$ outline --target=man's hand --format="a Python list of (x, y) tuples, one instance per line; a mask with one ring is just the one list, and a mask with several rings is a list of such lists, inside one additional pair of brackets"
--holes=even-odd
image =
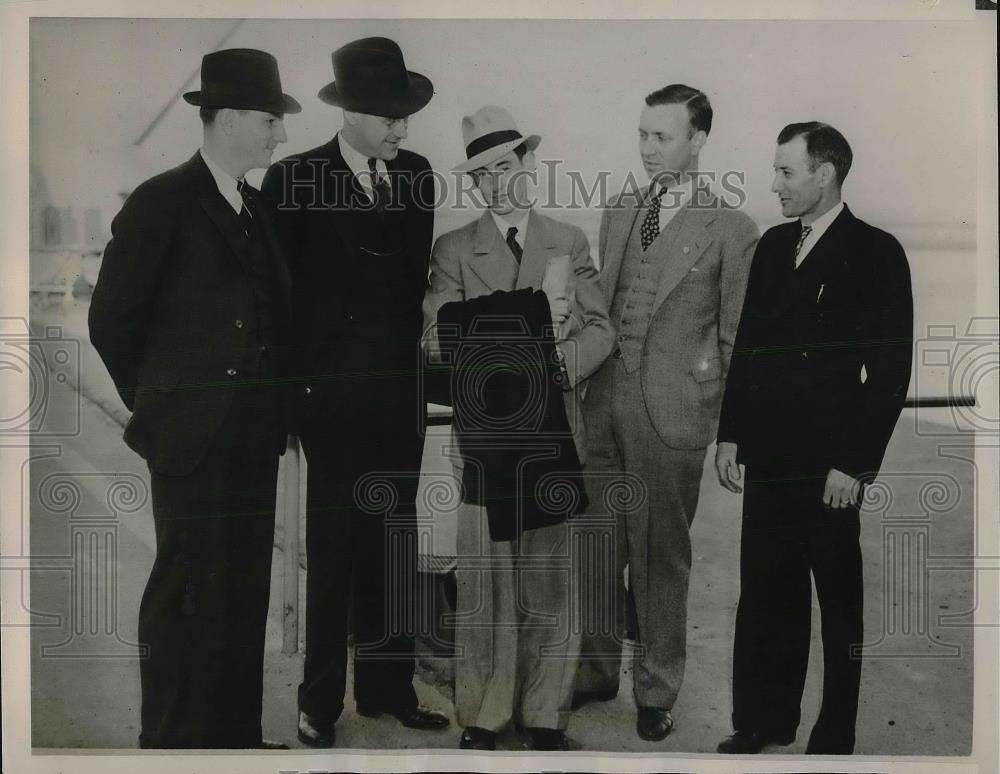
[(742, 477), (742, 472), (736, 460), (737, 454), (737, 444), (730, 442), (719, 442), (717, 448), (715, 459), (716, 470), (719, 482), (722, 486), (731, 492), (740, 494), (743, 490), (741, 485)]
[(823, 503), (828, 507), (842, 509), (853, 505), (860, 506), (861, 485), (858, 480), (836, 469), (831, 469), (827, 477), (823, 497)]
[(549, 303), (552, 322), (554, 327), (558, 328), (568, 319), (570, 307), (568, 299), (564, 296), (548, 296)]

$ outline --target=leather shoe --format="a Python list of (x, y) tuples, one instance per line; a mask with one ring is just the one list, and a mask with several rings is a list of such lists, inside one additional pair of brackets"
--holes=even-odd
[(333, 724), (325, 724), (300, 711), (298, 718), (298, 726), (297, 737), (303, 744), (315, 748), (332, 748), (335, 744), (335, 729)]
[(536, 751), (565, 751), (569, 750), (569, 745), (564, 731), (556, 729), (529, 727), (526, 730), (531, 741), (532, 749)]
[(780, 738), (755, 731), (736, 731), (733, 735), (722, 741), (717, 747), (717, 752), (725, 754), (756, 754), (769, 744), (788, 745), (794, 741), (794, 736), (790, 738)]
[(289, 746), (286, 744), (272, 740), (263, 739), (257, 749), (270, 750), (289, 750)]
[(601, 691), (576, 691), (573, 695), (571, 706), (571, 711), (576, 711), (590, 702), (604, 702), (612, 700), (617, 697), (618, 689), (614, 689)]
[(667, 737), (673, 729), (674, 723), (670, 710), (656, 707), (639, 707), (636, 728), (639, 737), (647, 741), (659, 741)]
[(391, 711), (357, 705), (358, 713), (366, 717), (377, 717), (386, 712), (394, 717), (403, 725), (409, 728), (423, 730), (440, 730), (446, 728), (450, 722), (447, 716), (440, 712), (418, 705), (410, 709)]
[(460, 741), (460, 749), (470, 750), (493, 751), (496, 749), (496, 733), (483, 728), (474, 726), (469, 726), (464, 729)]

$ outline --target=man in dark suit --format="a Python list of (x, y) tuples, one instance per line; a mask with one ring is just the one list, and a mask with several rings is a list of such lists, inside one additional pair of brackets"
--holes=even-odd
[(824, 665), (822, 705), (806, 753), (847, 754), (853, 752), (860, 679), (863, 611), (859, 508), (865, 482), (876, 476), (908, 390), (912, 347), (912, 302), (908, 262), (895, 237), (856, 218), (841, 200), (841, 187), (853, 161), (850, 146), (838, 130), (817, 121), (786, 126), (778, 136), (773, 189), (779, 196), (783, 215), (797, 219), (766, 231), (756, 248), (720, 420), (716, 466), (721, 485), (738, 494), (745, 485), (741, 550), (741, 592), (736, 621), (733, 674), (733, 735), (718, 746), (721, 753), (755, 753), (770, 743), (789, 744), (795, 739), (810, 642), (811, 572), (815, 580), (821, 610)]
[(300, 111), (297, 101), (282, 93), (277, 64), (270, 54), (244, 48), (209, 53), (202, 61), (202, 90), (184, 94), (185, 101), (201, 107), (204, 145), (189, 161), (139, 185), (116, 216), (89, 311), (90, 335), (131, 415), (124, 440), (149, 463), (157, 555), (140, 605), (139, 639), (150, 651), (141, 664), (141, 747), (224, 748), (268, 747), (261, 735), (262, 673), (272, 554), (277, 465), (287, 437), (280, 393), (271, 385), (282, 370), (281, 346), (287, 341), (290, 282), (266, 206), (243, 178), (247, 170), (268, 166), (274, 147), (285, 140), (282, 115)]
[[(299, 689), (299, 739), (312, 747), (331, 747), (335, 741), (334, 725), (344, 707), (349, 620), (354, 621), (354, 692), (358, 711), (369, 716), (388, 712), (409, 728), (438, 729), (448, 725), (447, 716), (420, 706), (414, 689), (413, 593), (416, 574), (415, 503), (421, 460), (424, 410), (417, 377), (423, 301), (433, 229), (434, 183), (427, 159), (398, 147), (407, 135), (407, 117), (426, 105), (434, 92), (428, 78), (406, 70), (399, 46), (386, 38), (369, 38), (349, 43), (333, 53), (334, 82), (320, 90), (320, 99), (343, 109), (343, 128), (329, 143), (281, 161), (267, 173), (262, 189), (277, 205), (292, 267), (299, 432), (308, 463), (307, 506), (307, 614), (305, 675)], [(384, 483), (393, 492), (383, 507), (371, 498)]]

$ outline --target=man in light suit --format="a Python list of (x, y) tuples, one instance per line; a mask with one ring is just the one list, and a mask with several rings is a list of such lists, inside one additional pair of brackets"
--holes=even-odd
[(268, 206), (243, 178), (248, 170), (269, 165), (274, 148), (285, 139), (282, 114), (300, 112), (298, 102), (282, 93), (276, 60), (268, 53), (250, 49), (229, 49), (203, 57), (200, 90), (184, 94), (186, 102), (200, 107), (204, 145), (190, 160), (137, 186), (115, 218), (89, 311), (89, 334), (131, 415), (124, 441), (149, 463), (157, 553), (139, 608), (139, 640), (150, 652), (140, 663), (142, 696), (140, 746), (146, 748), (227, 748), (274, 747), (261, 736), (262, 678), (274, 527), (277, 466), (287, 435), (282, 394), (273, 386), (285, 372), (283, 353), (290, 340), (290, 281)]
[(783, 215), (796, 220), (772, 228), (762, 236), (755, 254), (719, 427), (716, 466), (721, 485), (744, 495), (740, 566), (741, 591), (736, 621), (733, 663), (733, 735), (718, 746), (719, 753), (755, 754), (769, 744), (789, 744), (795, 739), (809, 654), (813, 576), (822, 617), (823, 693), (819, 716), (809, 738), (806, 753), (847, 754), (853, 753), (861, 671), (861, 654), (853, 652), (863, 641), (862, 557), (859, 542), (862, 486), (876, 475), (906, 397), (912, 356), (912, 300), (908, 261), (895, 237), (856, 218), (841, 198), (841, 188), (853, 161), (851, 148), (839, 130), (817, 121), (787, 125), (778, 135), (772, 190), (779, 196)]
[(610, 610), (597, 607), (584, 610), (584, 636), (574, 704), (613, 698), (618, 690), (626, 601), (622, 577), (626, 563), (639, 645), (633, 665), (633, 695), (638, 708), (637, 733), (647, 741), (663, 740), (673, 728), (672, 708), (681, 686), (685, 665), (687, 592), (691, 560), (689, 528), (695, 515), (706, 451), (713, 439), (758, 229), (746, 215), (726, 206), (697, 181), (699, 154), (711, 130), (712, 110), (706, 95), (696, 89), (675, 83), (649, 95), (639, 120), (639, 151), (651, 186), (612, 199), (603, 213), (600, 234), (602, 265), (600, 284), (618, 332), (617, 349), (591, 380), (585, 402), (585, 419), (588, 430), (588, 494), (592, 508), (604, 508), (607, 487), (620, 484), (626, 475), (642, 489), (624, 511), (607, 515), (617, 541), (613, 567), (597, 566), (584, 574), (585, 597), (615, 601)]
[[(497, 735), (512, 720), (527, 728), (534, 750), (567, 750), (565, 731), (570, 713), (578, 643), (571, 614), (571, 577), (566, 567), (545, 566), (544, 560), (568, 558), (567, 526), (564, 522), (527, 530), (514, 540), (491, 540), (486, 528), (485, 508), (465, 502), (458, 515), (458, 625), (455, 702), (458, 719), (464, 730), (460, 745), (464, 749), (494, 750)], [(539, 135), (522, 136), (505, 109), (489, 106), (462, 120), (467, 159), (455, 169), (471, 173), (489, 209), (482, 217), (437, 239), (432, 255), (430, 285), (423, 304), (427, 343), (432, 352), (436, 347), (435, 324), (443, 304), (485, 296), (495, 292), (532, 288), (545, 290), (556, 329), (556, 349), (563, 371), (563, 398), (579, 456), (583, 457), (583, 430), (580, 419), (578, 387), (610, 353), (614, 337), (586, 238), (580, 229), (546, 217), (531, 208), (527, 191), (528, 176), (534, 169), (534, 151), (540, 141)], [(546, 267), (563, 261), (566, 275), (560, 280)], [(455, 459), (456, 475), (462, 478), (462, 460)], [(480, 569), (483, 557), (488, 559), (488, 569)]]

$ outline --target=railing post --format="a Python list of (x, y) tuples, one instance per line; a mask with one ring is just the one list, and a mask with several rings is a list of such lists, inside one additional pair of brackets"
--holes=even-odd
[(298, 437), (289, 434), (284, 463), (284, 510), (283, 595), (282, 619), (283, 623), (283, 654), (294, 654), (298, 651), (299, 571), (300, 473), (300, 454)]

